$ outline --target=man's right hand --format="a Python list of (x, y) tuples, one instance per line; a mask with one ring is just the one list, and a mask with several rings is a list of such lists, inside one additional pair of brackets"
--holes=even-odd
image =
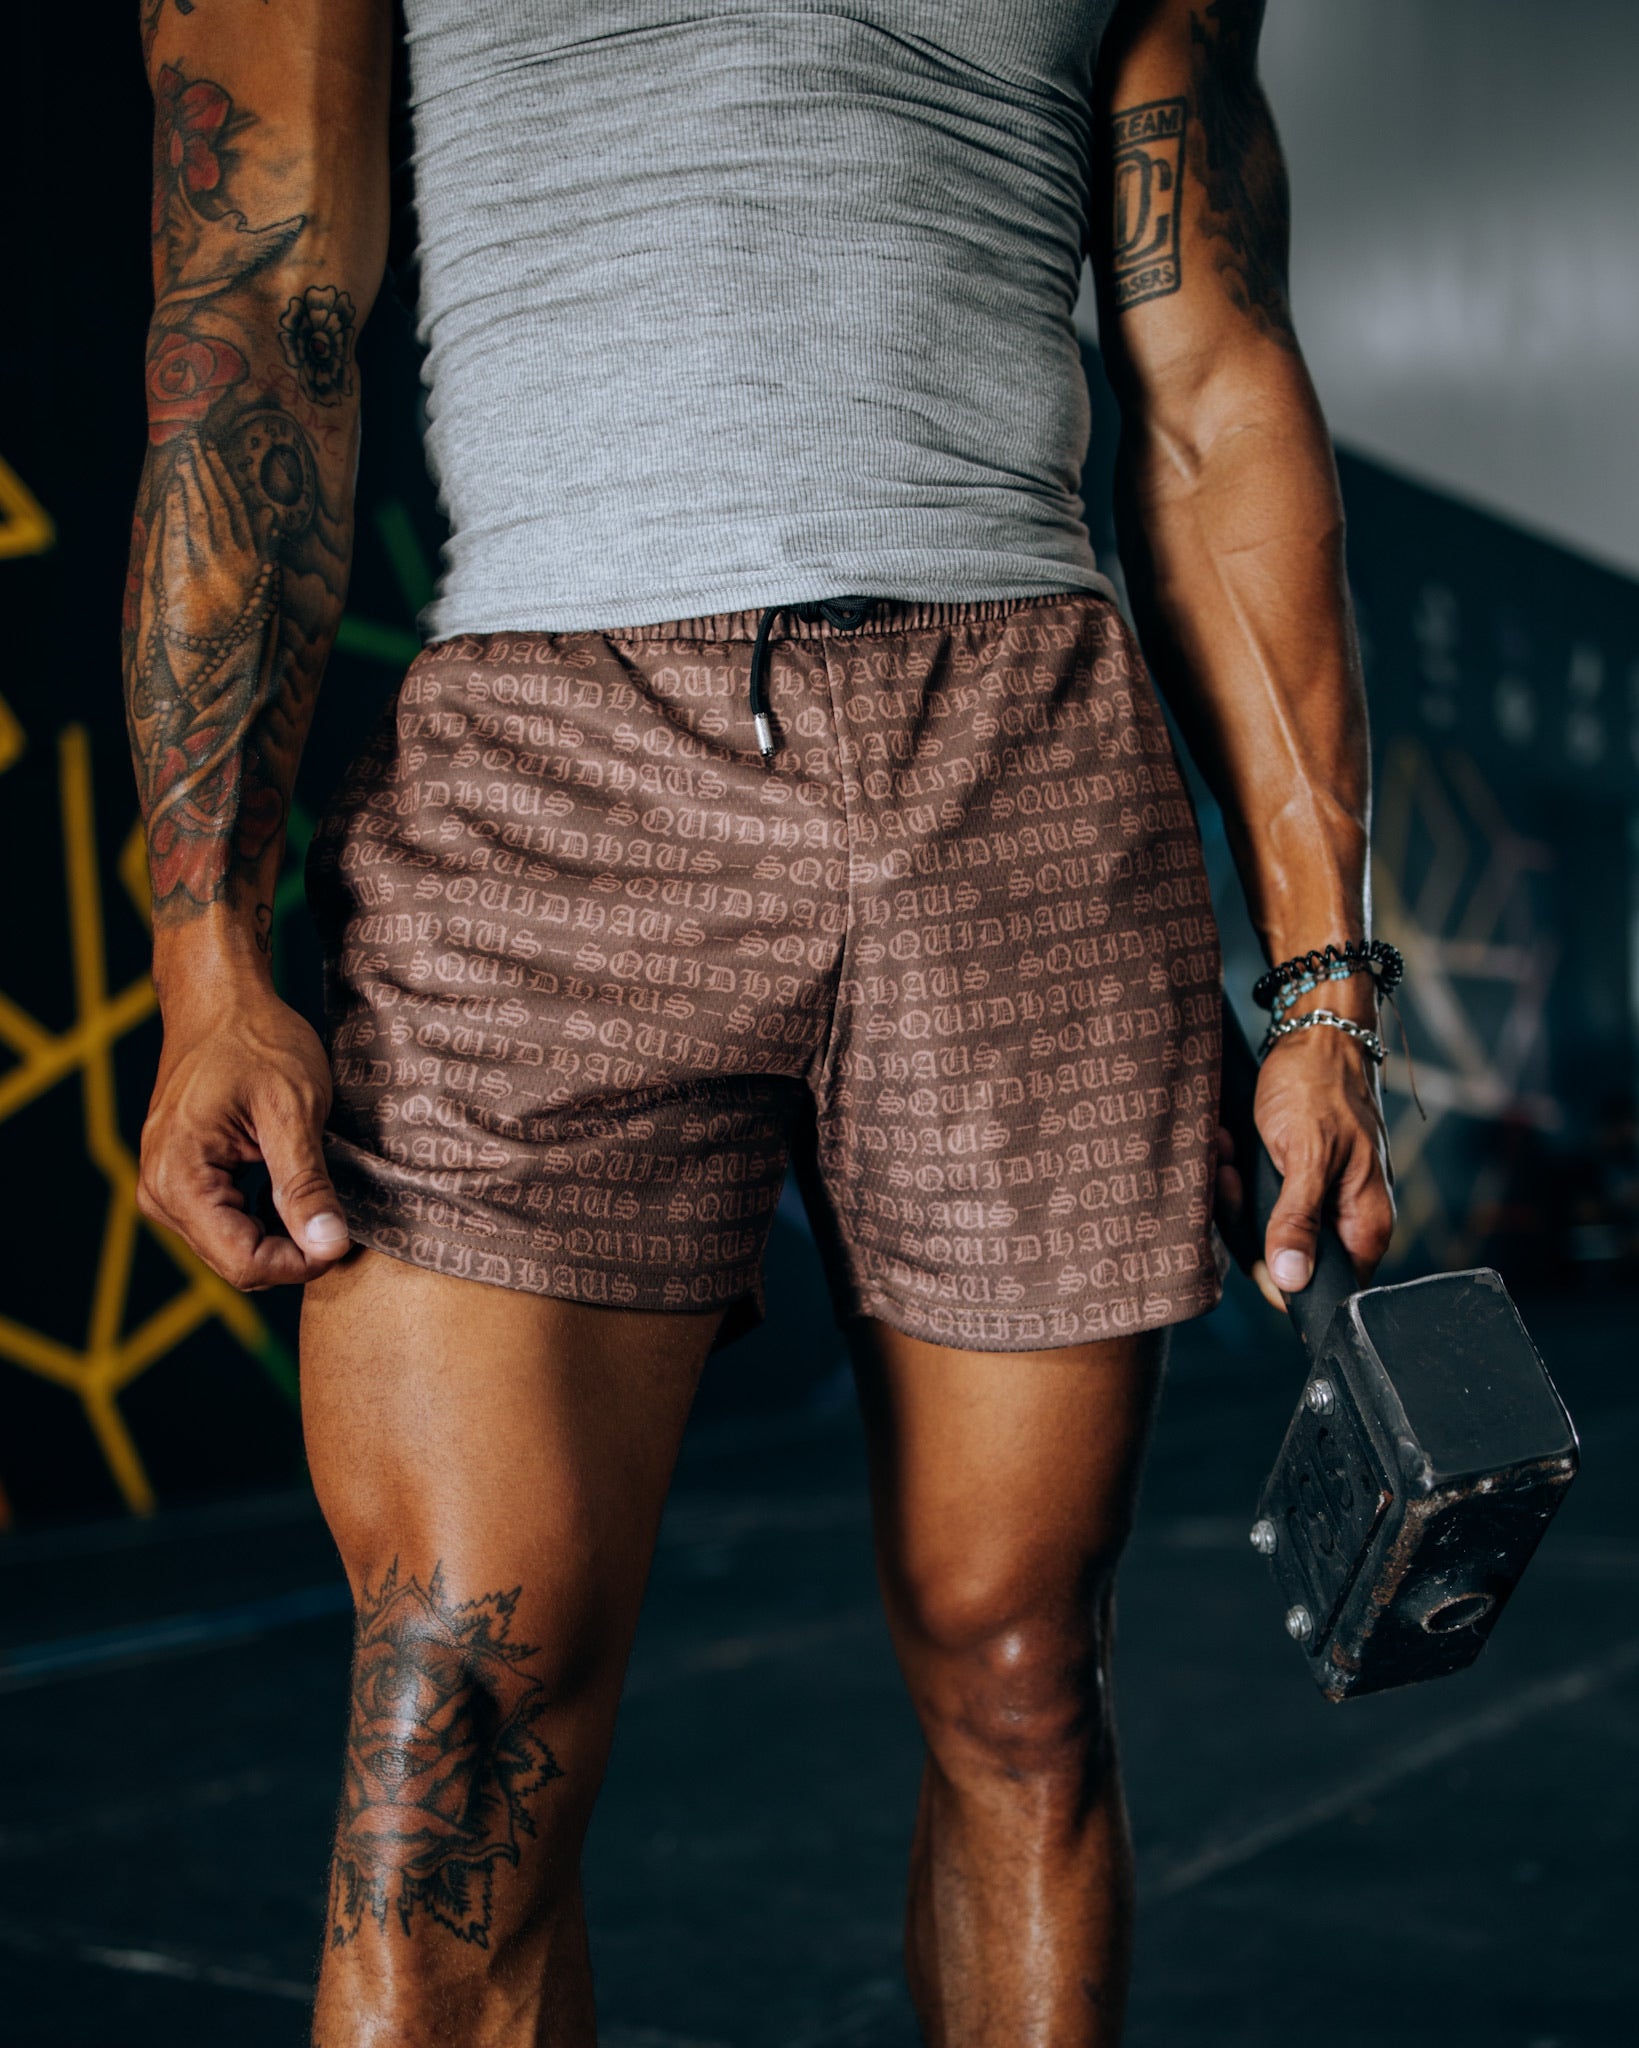
[[(247, 1291), (312, 1280), (344, 1256), (350, 1243), (341, 1207), (325, 1168), (320, 1136), (331, 1098), (328, 1062), (316, 1032), (268, 988), (222, 990), (207, 983), (166, 1004), (164, 1041), (156, 1086), (142, 1135), (138, 1204), (145, 1216), (176, 1231), (205, 1262), (234, 1286)], [(290, 1237), (270, 1232), (255, 1215), (232, 1176), (260, 1159), (270, 1175), (274, 1206)]]

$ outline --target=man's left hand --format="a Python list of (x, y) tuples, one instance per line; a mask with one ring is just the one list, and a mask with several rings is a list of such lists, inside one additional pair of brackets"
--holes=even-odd
[[(1267, 1301), (1285, 1311), (1285, 1296), (1301, 1291), (1313, 1274), (1318, 1233), (1324, 1220), (1336, 1229), (1364, 1285), (1388, 1247), (1394, 1220), (1393, 1179), (1377, 1075), (1361, 1047), (1342, 1032), (1321, 1025), (1294, 1035), (1273, 1047), (1260, 1071), (1255, 1101), (1255, 1124), (1284, 1183), (1261, 1247), (1253, 1247), (1250, 1274)], [(1245, 1192), (1229, 1133), (1221, 1131), (1217, 1199), (1219, 1225), (1230, 1244), (1237, 1243)]]

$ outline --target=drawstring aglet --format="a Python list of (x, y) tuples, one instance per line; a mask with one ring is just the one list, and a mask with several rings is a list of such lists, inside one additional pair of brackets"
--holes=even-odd
[(845, 631), (854, 632), (875, 609), (879, 599), (846, 597), (838, 599), (767, 607), (761, 615), (752, 648), (748, 680), (748, 701), (757, 742), (765, 766), (772, 764), (777, 748), (768, 702), (771, 636), (789, 616), (807, 621), (821, 619)]
[(776, 605), (765, 609), (760, 619), (752, 650), (748, 683), (748, 707), (751, 711), (756, 739), (765, 767), (772, 764), (777, 749), (768, 704), (769, 639), (780, 621), (792, 608)]

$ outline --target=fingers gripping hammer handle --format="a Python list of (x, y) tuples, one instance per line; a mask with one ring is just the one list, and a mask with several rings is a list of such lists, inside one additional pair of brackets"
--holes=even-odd
[[(1281, 1189), (1281, 1177), (1256, 1130), (1254, 1110), (1258, 1065), (1227, 996), (1222, 1003), (1223, 1032), (1221, 1118), (1233, 1139), (1235, 1163), (1241, 1174), (1246, 1200), (1244, 1223), (1255, 1249), (1252, 1256), (1261, 1256), (1270, 1220)], [(1361, 1285), (1348, 1254), (1332, 1225), (1322, 1222), (1317, 1245), (1315, 1271), (1303, 1291), (1285, 1296), (1293, 1324), (1310, 1361), (1318, 1355), (1337, 1307)]]

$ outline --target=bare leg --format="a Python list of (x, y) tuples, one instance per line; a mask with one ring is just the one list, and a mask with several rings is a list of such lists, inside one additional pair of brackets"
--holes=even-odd
[(1117, 1763), (1108, 1683), (1114, 1572), (1129, 1529), (1165, 1351), (1163, 1334), (1033, 1354), (974, 1353), (931, 1346), (872, 1322), (856, 1344), (856, 1365), (870, 1440), (879, 1565), (889, 1619), (928, 1748), (912, 1855), (906, 1967), (929, 2048), (1109, 2048), (1119, 2040), (1129, 1966), (1132, 1889), (1131, 1849)]
[(303, 1414), (313, 1481), (352, 1585), (358, 1621), (344, 1772), (314, 2038), (323, 2048), (460, 2043), (462, 2048), (591, 2048), (596, 2032), (579, 1879), (580, 1847), (605, 1765), (623, 1675), (675, 1455), (716, 1315), (653, 1315), (594, 1309), (453, 1280), (364, 1252), (309, 1287), (303, 1314)]

